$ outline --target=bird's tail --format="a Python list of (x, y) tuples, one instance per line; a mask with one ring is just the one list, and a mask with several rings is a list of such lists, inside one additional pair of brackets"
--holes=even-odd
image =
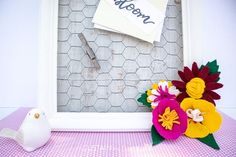
[(3, 128), (0, 132), (0, 137), (6, 137), (7, 138), (16, 139), (17, 133), (16, 131), (8, 128)]

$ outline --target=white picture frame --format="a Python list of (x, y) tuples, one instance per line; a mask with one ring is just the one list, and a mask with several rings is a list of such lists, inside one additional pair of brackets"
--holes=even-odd
[[(38, 68), (39, 73), (38, 76), (38, 95), (37, 106), (45, 111), (47, 115), (50, 122), (51, 126), (54, 131), (149, 131), (152, 124), (152, 117), (151, 113), (85, 113), (57, 112), (57, 45), (58, 11), (58, 0), (42, 0), (41, 12), (40, 35), (40, 48)], [(191, 39), (191, 32), (190, 11), (189, 13), (190, 6), (188, 0), (182, 0), (182, 15), (183, 37), (183, 41), (184, 65), (190, 65), (194, 59), (198, 62), (201, 62), (201, 54), (196, 52), (192, 50)]]

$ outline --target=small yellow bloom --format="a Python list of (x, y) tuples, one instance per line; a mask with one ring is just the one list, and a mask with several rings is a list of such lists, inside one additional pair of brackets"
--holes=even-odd
[(168, 87), (169, 89), (172, 85), (173, 86), (172, 82), (170, 81), (168, 81)]
[(159, 84), (155, 83), (152, 85), (152, 89), (158, 90), (156, 89), (158, 89), (158, 85)]
[(203, 118), (204, 119), (200, 122), (194, 119), (193, 116), (195, 115), (189, 116), (189, 113), (187, 113), (189, 118), (188, 119), (188, 127), (185, 133), (185, 135), (191, 138), (202, 138), (207, 136), (207, 135), (215, 132), (220, 128), (222, 121), (221, 115), (216, 111), (215, 106), (211, 103), (205, 100), (200, 99), (198, 100), (191, 98), (185, 98), (181, 103), (180, 105), (182, 109), (186, 112), (187, 112), (190, 110), (194, 111), (195, 110), (199, 110), (201, 114), (197, 114), (197, 116), (202, 116)]
[(192, 98), (198, 99), (202, 98), (202, 96), (205, 90), (205, 83), (203, 79), (197, 77), (192, 79), (187, 83), (186, 88), (187, 90), (186, 91), (188, 95)]
[(148, 96), (152, 95), (151, 90), (150, 88), (148, 91), (147, 89), (147, 94)]

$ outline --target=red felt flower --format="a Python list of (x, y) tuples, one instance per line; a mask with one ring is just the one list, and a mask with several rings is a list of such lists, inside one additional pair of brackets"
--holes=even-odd
[(203, 67), (199, 69), (197, 63), (194, 62), (192, 65), (192, 70), (189, 69), (191, 68), (186, 67), (185, 66), (183, 71), (178, 71), (178, 73), (182, 81), (175, 80), (171, 82), (176, 88), (180, 90), (181, 94), (180, 93), (177, 97), (177, 101), (182, 102), (183, 99), (187, 97), (191, 97), (197, 99), (204, 99), (211, 102), (215, 104), (214, 100), (216, 100), (220, 99), (220, 95), (213, 91), (214, 90), (224, 87), (221, 83), (216, 83), (219, 78), (220, 73), (219, 72), (212, 74), (210, 74), (208, 66), (203, 66)]

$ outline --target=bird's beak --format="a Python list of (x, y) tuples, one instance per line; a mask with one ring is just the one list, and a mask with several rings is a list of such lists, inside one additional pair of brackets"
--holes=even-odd
[(34, 116), (35, 119), (37, 119), (41, 116), (40, 115), (39, 113), (35, 113)]

